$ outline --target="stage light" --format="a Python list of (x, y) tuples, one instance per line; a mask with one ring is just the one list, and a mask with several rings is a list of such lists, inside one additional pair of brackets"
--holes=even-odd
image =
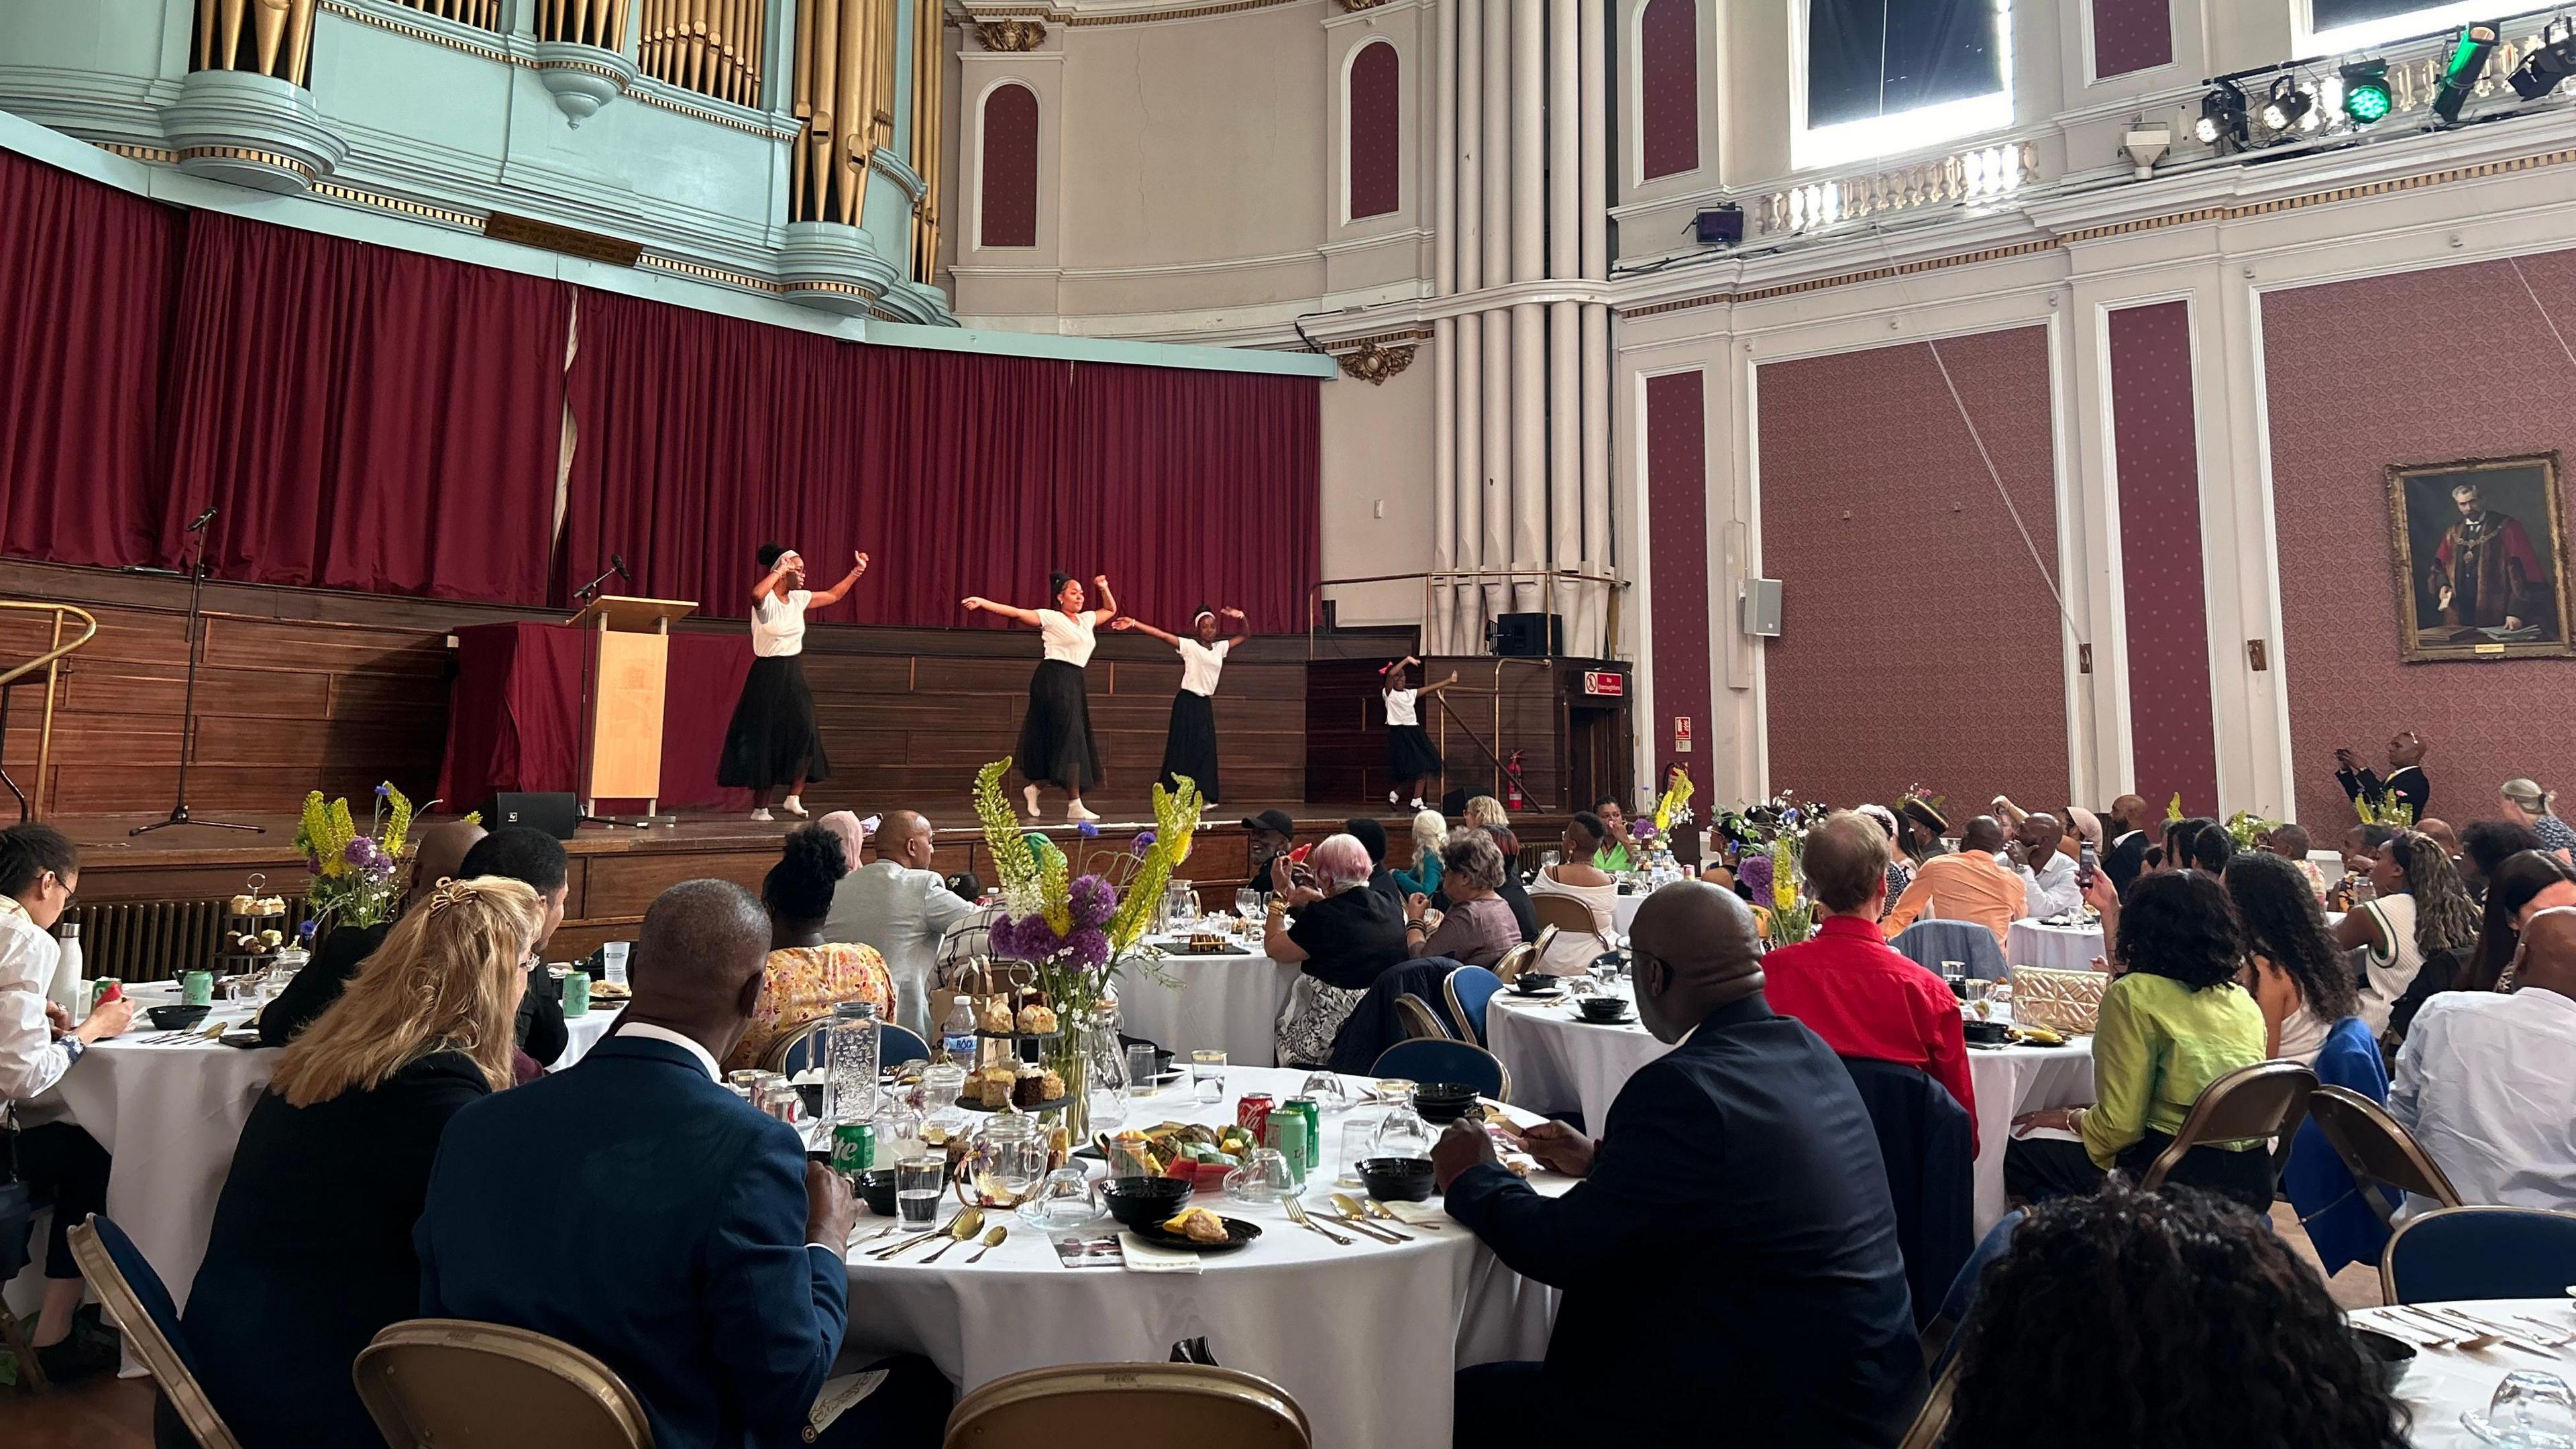
[(2481, 23), (2465, 26), (2460, 31), (2435, 93), (2431, 108), (2443, 124), (2453, 124), (2484, 70), (2496, 43), (2497, 33), (2493, 25)]
[(2261, 114), (2262, 123), (2275, 132), (2285, 133), (2297, 127), (2314, 107), (2314, 98), (2296, 85), (2289, 76), (2276, 80)]
[(2542, 44), (2534, 48), (2507, 79), (2516, 93), (2524, 102), (2537, 100), (2556, 90), (2569, 75), (2576, 74), (2576, 34), (2565, 19), (2552, 21), (2544, 30)]
[(2217, 148), (2223, 153), (2244, 149), (2247, 144), (2247, 98), (2233, 82), (2221, 81), (2205, 94), (2194, 134), (2201, 143)]
[(2373, 59), (2343, 65), (2339, 73), (2341, 88), (2341, 108), (2347, 119), (2357, 126), (2366, 126), (2384, 119), (2394, 107), (2387, 77), (2387, 66), (2385, 60)]

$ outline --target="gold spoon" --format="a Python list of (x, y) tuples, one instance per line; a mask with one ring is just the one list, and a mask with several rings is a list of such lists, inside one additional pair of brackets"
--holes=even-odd
[(926, 1264), (934, 1262), (959, 1243), (973, 1238), (982, 1225), (983, 1217), (980, 1209), (970, 1207), (960, 1214), (951, 1231), (950, 1240), (934, 1251), (922, 1261)]
[(1372, 1216), (1362, 1204), (1348, 1194), (1337, 1191), (1329, 1194), (1328, 1200), (1349, 1220), (1357, 1226), (1366, 1226), (1377, 1232), (1401, 1241), (1412, 1241), (1412, 1235), (1397, 1228), (1374, 1224)]
[(964, 1261), (969, 1265), (976, 1263), (992, 1249), (1005, 1241), (1008, 1235), (1008, 1227), (1001, 1225), (996, 1225), (985, 1234), (982, 1245), (977, 1252)]
[[(931, 1229), (914, 1233), (886, 1247), (871, 1250), (871, 1257), (883, 1260), (908, 1249), (950, 1234), (959, 1222), (976, 1209), (964, 1208), (948, 1220)], [(980, 1215), (977, 1220), (980, 1225)]]

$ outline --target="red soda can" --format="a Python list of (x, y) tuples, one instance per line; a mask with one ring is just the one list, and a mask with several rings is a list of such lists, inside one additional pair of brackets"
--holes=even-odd
[(1256, 1092), (1246, 1094), (1239, 1098), (1236, 1110), (1237, 1124), (1248, 1132), (1255, 1143), (1266, 1142), (1266, 1130), (1268, 1119), (1274, 1107), (1274, 1095), (1269, 1093)]

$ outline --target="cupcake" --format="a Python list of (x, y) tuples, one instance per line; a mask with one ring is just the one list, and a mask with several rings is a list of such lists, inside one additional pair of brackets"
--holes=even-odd
[(1021, 1007), (1017, 1014), (1017, 1027), (1020, 1032), (1034, 1034), (1054, 1033), (1058, 1028), (1058, 1017), (1052, 1009), (1043, 1005), (1032, 1004)]
[(1048, 1074), (1043, 1067), (1035, 1063), (1027, 1063), (1019, 1068), (1011, 1089), (1010, 1099), (1013, 1104), (1024, 1108), (1033, 1107), (1052, 1099), (1045, 1088)]

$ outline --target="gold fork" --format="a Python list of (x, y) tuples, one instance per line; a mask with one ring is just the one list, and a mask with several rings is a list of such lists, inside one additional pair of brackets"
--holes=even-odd
[(1300, 1202), (1295, 1197), (1284, 1199), (1288, 1217), (1294, 1223), (1308, 1228), (1321, 1234), (1339, 1245), (1352, 1247), (1353, 1241), (1325, 1227), (1310, 1218)]

